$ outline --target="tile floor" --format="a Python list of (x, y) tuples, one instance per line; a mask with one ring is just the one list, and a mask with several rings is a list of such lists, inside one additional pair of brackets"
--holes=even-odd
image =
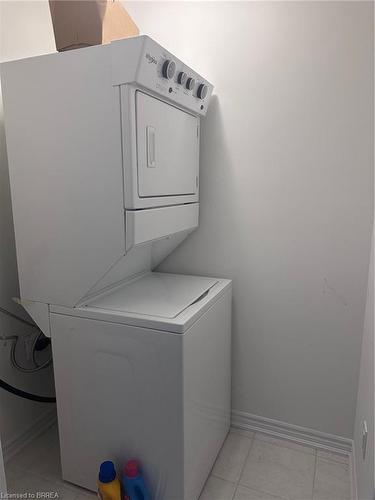
[[(326, 452), (262, 434), (233, 429), (228, 436), (199, 500), (350, 500), (350, 487), (349, 462), (346, 456)], [(58, 436), (56, 427), (52, 427), (6, 464), (7, 479), (9, 492), (18, 493), (45, 491), (58, 492), (60, 500), (86, 500), (95, 498), (95, 494), (62, 481), (60, 474), (60, 467), (58, 447)]]

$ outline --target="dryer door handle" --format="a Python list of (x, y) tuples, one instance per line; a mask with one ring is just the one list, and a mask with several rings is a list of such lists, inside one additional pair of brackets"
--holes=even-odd
[(156, 136), (155, 138), (156, 133), (155, 128), (149, 125), (146, 127), (147, 147), (147, 167), (152, 168), (156, 167), (156, 163), (155, 148)]

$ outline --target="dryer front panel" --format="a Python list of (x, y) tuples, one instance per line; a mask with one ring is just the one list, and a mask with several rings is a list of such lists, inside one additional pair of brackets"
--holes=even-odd
[(198, 135), (198, 118), (158, 99), (137, 90), (136, 97), (137, 162), (138, 178), (138, 193), (140, 197), (194, 195), (198, 187), (198, 161), (199, 153), (198, 148), (199, 144)]
[(126, 210), (132, 210), (199, 202), (199, 150), (200, 118), (185, 110), (163, 100), (158, 96), (131, 85), (122, 85), (120, 89), (122, 138), (124, 182), (124, 206)]

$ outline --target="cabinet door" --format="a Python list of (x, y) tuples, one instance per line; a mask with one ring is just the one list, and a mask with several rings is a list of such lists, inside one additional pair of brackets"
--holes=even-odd
[(137, 143), (138, 191), (139, 197), (170, 196), (195, 194), (198, 188), (199, 126), (199, 119), (175, 107), (141, 92), (137, 90), (136, 97)]

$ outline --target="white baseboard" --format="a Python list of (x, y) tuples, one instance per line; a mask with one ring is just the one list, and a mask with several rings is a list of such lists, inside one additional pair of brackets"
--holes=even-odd
[(32, 422), (29, 426), (12, 439), (3, 443), (3, 457), (5, 463), (8, 461), (29, 443), (44, 432), (56, 422), (56, 411), (55, 407), (46, 412), (37, 419)]
[(232, 426), (236, 428), (249, 430), (251, 431), (260, 432), (282, 438), (304, 445), (311, 446), (328, 451), (350, 455), (352, 452), (352, 440), (350, 439), (295, 425), (268, 418), (255, 415), (242, 411), (232, 410)]

